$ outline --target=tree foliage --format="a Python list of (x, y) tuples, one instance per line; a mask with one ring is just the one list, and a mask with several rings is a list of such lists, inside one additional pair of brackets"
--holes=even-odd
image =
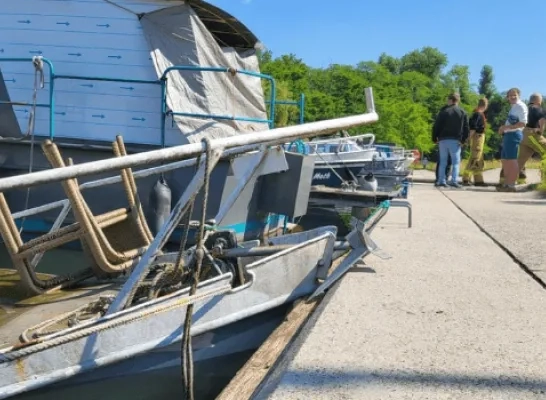
[(480, 73), (480, 76), (478, 92), (488, 98), (491, 98), (496, 92), (494, 84), (494, 79), (493, 68), (488, 65), (484, 65)]
[[(362, 61), (355, 66), (349, 65), (333, 64), (325, 68), (311, 68), (295, 55), (291, 54), (274, 57), (270, 51), (260, 52), (259, 57), (261, 72), (274, 76), (277, 86), (277, 100), (296, 100), (302, 92), (305, 96), (305, 120), (309, 122), (333, 118), (365, 112), (365, 87), (372, 87), (380, 120), (375, 124), (351, 131), (351, 134), (373, 132), (378, 142), (393, 142), (407, 148), (416, 148), (425, 153), (433, 152), (435, 146), (431, 140), (432, 124), (438, 111), (445, 104), (448, 93), (455, 91), (460, 93), (462, 106), (471, 113), (481, 96), (488, 97), (490, 105), (486, 115), (489, 123), (486, 151), (492, 154), (497, 151), (501, 137), (495, 133), (507, 115), (508, 105), (503, 94), (497, 92), (494, 83), (493, 68), (487, 64), (483, 66), (478, 84), (474, 88), (470, 82), (468, 66), (455, 64), (448, 69), (448, 56), (431, 46), (409, 52), (398, 59), (383, 52), (376, 61)], [(276, 108), (276, 127), (298, 123), (298, 108), (279, 104)], [(266, 95), (271, 90), (266, 86)]]

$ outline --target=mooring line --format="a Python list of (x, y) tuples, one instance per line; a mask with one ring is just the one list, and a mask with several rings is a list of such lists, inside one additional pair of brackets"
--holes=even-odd
[(533, 279), (544, 289), (546, 289), (546, 283), (523, 262), (510, 250), (505, 246), (491, 234), (479, 223), (468, 213), (446, 194), (442, 190), (438, 190), (445, 197), (464, 215), (473, 223), (477, 226), (480, 231), (482, 232), (489, 238), (504, 252), (527, 274)]

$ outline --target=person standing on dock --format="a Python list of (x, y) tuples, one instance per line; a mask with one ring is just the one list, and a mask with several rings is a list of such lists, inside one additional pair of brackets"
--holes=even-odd
[(461, 157), (461, 147), (467, 141), (469, 134), (469, 121), (466, 112), (459, 106), (460, 98), (459, 93), (453, 93), (448, 96), (448, 105), (440, 111), (434, 124), (432, 141), (439, 144), (440, 158), (437, 185), (440, 187), (447, 187), (445, 171), (449, 155), (452, 161), (451, 180), (448, 185), (456, 188), (460, 187), (457, 181), (459, 172)]
[[(449, 176), (452, 166), (452, 162), (451, 158), (448, 153), (448, 157), (447, 164), (445, 170), (445, 175), (446, 177)], [(435, 174), (435, 186), (438, 186), (438, 182), (439, 174), (438, 174), (440, 162), (438, 156), (438, 162), (436, 163)]]
[(471, 155), (469, 159), (463, 175), (463, 185), (470, 186), (472, 175), (474, 179), (474, 186), (484, 186), (483, 172), (484, 168), (484, 156), (485, 132), (487, 124), (485, 113), (488, 106), (488, 101), (486, 97), (479, 99), (477, 107), (469, 120), (470, 138), (470, 149)]
[[(541, 154), (546, 151), (546, 138), (544, 138), (543, 133), (546, 126), (546, 112), (542, 107), (542, 95), (538, 93), (533, 93), (530, 97), (528, 109), (528, 120), (523, 132), (523, 138), (520, 146), (518, 158), (517, 160), (519, 169), (519, 179), (525, 183), (526, 178), (525, 165), (535, 152)], [(536, 142), (536, 144), (530, 141), (532, 137)]]
[(508, 91), (507, 96), (511, 106), (507, 119), (504, 125), (499, 128), (499, 134), (503, 136), (502, 144), (501, 161), (504, 174), (504, 184), (497, 187), (497, 191), (510, 192), (516, 192), (515, 184), (520, 170), (518, 166), (518, 153), (521, 142), (523, 138), (523, 129), (526, 125), (528, 121), (528, 110), (527, 106), (520, 98), (520, 90), (517, 88), (513, 88)]
[[(438, 186), (438, 182), (439, 174), (438, 174), (440, 162), (439, 149), (438, 151), (438, 155), (435, 170), (435, 181), (434, 186)], [(452, 166), (452, 161), (450, 156), (448, 154), (447, 166), (446, 164), (445, 173), (445, 177), (449, 176)], [(440, 113), (444, 110), (449, 106), (447, 104), (440, 109)], [(433, 127), (433, 131), (434, 133), (435, 126)]]

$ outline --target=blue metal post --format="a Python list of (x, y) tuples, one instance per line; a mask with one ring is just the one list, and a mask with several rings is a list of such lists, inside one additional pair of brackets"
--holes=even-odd
[(275, 82), (273, 78), (270, 78), (271, 89), (270, 100), (271, 104), (270, 113), (270, 118), (269, 116), (270, 122), (270, 127), (272, 130), (275, 126), (275, 115), (276, 117), (275, 111), (276, 87)]
[(300, 112), (300, 124), (304, 124), (304, 117), (305, 101), (305, 97), (304, 93), (301, 93), (300, 96), (299, 106)]
[(49, 92), (50, 90), (49, 97), (49, 132), (50, 140), (53, 140), (55, 128), (55, 121), (54, 117), (55, 113), (55, 98), (54, 94), (55, 82), (55, 73), (54, 68), (52, 62), (46, 59), (43, 59), (44, 62), (48, 64), (49, 70)]
[(161, 90), (162, 94), (161, 101), (161, 145), (163, 149), (165, 147), (166, 137), (165, 129), (167, 112), (166, 114), (166, 91), (167, 83), (166, 79), (161, 78)]

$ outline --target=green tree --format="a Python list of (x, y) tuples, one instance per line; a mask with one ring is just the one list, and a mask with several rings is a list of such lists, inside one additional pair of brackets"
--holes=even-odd
[(462, 103), (465, 104), (473, 104), (476, 99), (476, 95), (471, 92), (469, 76), (469, 70), (468, 66), (461, 65), (455, 64), (450, 70), (447, 75), (452, 89), (460, 94)]
[(400, 71), (401, 66), (401, 62), (400, 60), (385, 53), (382, 53), (379, 58), (378, 60), (378, 64), (386, 68), (387, 70), (393, 74), (398, 74)]
[(489, 99), (496, 93), (494, 82), (494, 76), (492, 67), (488, 65), (484, 65), (481, 70), (478, 88), (478, 93), (484, 96)]
[(401, 72), (408, 71), (415, 71), (431, 77), (435, 77), (439, 76), (443, 68), (447, 66), (448, 62), (447, 55), (441, 52), (436, 48), (426, 46), (419, 50), (414, 50), (408, 53), (401, 58), (401, 65), (400, 70)]
[[(364, 88), (372, 86), (379, 118), (377, 123), (365, 128), (366, 132), (374, 132), (377, 141), (394, 142), (407, 148), (416, 148), (425, 153), (433, 151), (435, 147), (431, 140), (431, 127), (440, 108), (446, 104), (447, 95), (455, 90), (461, 94), (461, 106), (470, 113), (474, 108), (480, 95), (488, 96), (491, 104), (486, 114), (489, 125), (487, 133), (486, 150), (491, 154), (498, 150), (500, 136), (496, 132), (505, 119), (509, 106), (503, 94), (496, 91), (493, 79), (493, 69), (489, 66), (483, 66), (480, 80), (476, 92), (470, 81), (468, 65), (455, 64), (445, 72), (448, 62), (447, 55), (432, 47), (424, 47), (409, 52), (398, 59), (383, 52), (377, 61), (364, 60), (355, 65), (332, 64), (325, 68), (311, 68), (294, 54), (282, 55), (276, 58), (269, 50), (258, 53), (261, 71), (274, 77), (277, 84), (277, 98), (281, 100), (296, 100), (302, 92), (306, 96), (305, 119), (310, 122), (366, 112)], [(276, 125), (282, 126), (297, 122), (298, 108), (293, 106), (277, 106)], [(362, 133), (362, 129), (351, 129), (350, 134)], [(268, 94), (268, 86), (264, 85), (264, 91)]]

